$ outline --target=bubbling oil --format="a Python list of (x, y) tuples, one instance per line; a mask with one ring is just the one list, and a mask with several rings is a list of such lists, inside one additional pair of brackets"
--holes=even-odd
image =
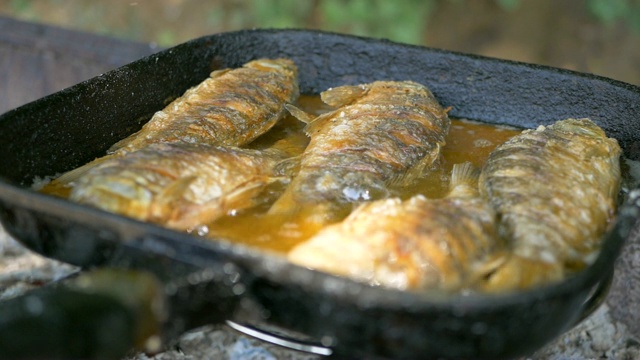
[[(285, 187), (276, 185), (268, 190), (264, 195), (268, 200), (261, 202), (262, 205), (240, 213), (231, 213), (199, 229), (200, 235), (214, 239), (223, 239), (270, 251), (285, 253), (296, 245), (314, 235), (320, 228), (316, 223), (303, 221), (304, 217), (296, 216), (287, 218), (267, 213), (270, 204)], [(450, 130), (446, 138), (446, 145), (442, 150), (442, 155), (435, 165), (414, 183), (401, 189), (394, 189), (400, 198), (408, 198), (418, 193), (430, 198), (446, 197), (451, 170), (454, 164), (468, 162), (479, 168), (483, 166), (489, 155), (495, 148), (515, 135), (521, 133), (521, 129), (487, 124), (461, 119), (452, 119)], [(301, 154), (305, 146), (299, 146), (302, 136), (309, 142), (303, 132), (304, 124), (291, 117), (287, 117), (269, 132), (249, 146), (255, 148), (265, 148), (279, 140), (291, 141), (293, 146), (298, 146)], [(311, 114), (318, 115), (332, 109), (320, 100), (319, 96), (301, 96), (298, 105), (302, 109)]]

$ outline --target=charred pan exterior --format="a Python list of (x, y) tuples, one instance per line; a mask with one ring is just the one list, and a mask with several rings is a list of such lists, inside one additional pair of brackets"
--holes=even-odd
[(157, 112), (147, 124), (138, 132), (112, 146), (110, 152), (127, 152), (134, 151), (154, 143), (167, 142), (181, 142), (197, 144), (240, 146), (251, 141), (271, 128), (285, 113), (285, 104), (295, 102), (299, 95), (296, 65), (289, 59), (261, 59), (249, 62), (240, 68), (219, 70), (212, 72), (209, 78), (198, 85), (186, 91), (184, 95), (175, 100), (161, 111)]
[(535, 130), (527, 130), (498, 147), (490, 156), (483, 170), (480, 180), (480, 192), (493, 204), (501, 219), (501, 232), (503, 237), (511, 242), (513, 257), (490, 280), (488, 287), (495, 290), (527, 287), (540, 283), (561, 279), (566, 269), (573, 270), (581, 269), (593, 260), (599, 249), (602, 236), (614, 215), (620, 184), (620, 170), (619, 159), (621, 150), (616, 140), (607, 137), (603, 130), (589, 119), (567, 119), (546, 127), (542, 126)]
[[(389, 196), (389, 188), (395, 185), (401, 185), (413, 180), (427, 167), (431, 166), (439, 156), (449, 129), (450, 121), (445, 111), (426, 87), (411, 81), (379, 81), (357, 86), (344, 86), (327, 90), (321, 94), (322, 101), (338, 109), (309, 120), (306, 131), (312, 140), (301, 157), (299, 172), (283, 196), (271, 209), (272, 213), (290, 212), (298, 206), (325, 204), (347, 204), (360, 201), (380, 199)], [(305, 118), (293, 111), (298, 118)]]

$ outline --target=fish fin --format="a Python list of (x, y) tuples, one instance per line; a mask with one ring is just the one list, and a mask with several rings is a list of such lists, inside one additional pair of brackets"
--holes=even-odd
[(470, 287), (474, 287), (477, 284), (482, 284), (493, 274), (501, 268), (507, 261), (511, 255), (511, 252), (506, 250), (499, 250), (501, 251), (496, 251), (490, 254), (486, 257), (478, 264), (474, 266), (467, 281)]
[(295, 106), (290, 104), (286, 104), (285, 106), (290, 113), (292, 115), (299, 120), (307, 124), (304, 129), (305, 134), (309, 136), (313, 133), (315, 128), (325, 123), (327, 119), (331, 118), (336, 112), (335, 110), (323, 114), (317, 117), (302, 110)]
[(471, 162), (463, 162), (465, 163), (454, 164), (451, 174), (451, 179), (449, 185), (449, 196), (452, 197), (475, 196), (478, 194), (478, 182), (480, 174), (480, 170), (474, 166)]
[(340, 110), (338, 109), (324, 113), (314, 119), (305, 126), (304, 131), (307, 136), (311, 137), (314, 132), (315, 132), (317, 128), (321, 128), (327, 121), (335, 117), (335, 116)]
[(289, 113), (297, 119), (304, 123), (308, 124), (314, 120), (315, 116), (306, 112), (295, 106), (291, 104), (285, 104), (285, 108), (289, 111)]
[(210, 78), (214, 78), (219, 77), (232, 70), (233, 69), (227, 68), (223, 69), (220, 69), (212, 71), (209, 76)]
[(186, 204), (177, 209), (165, 223), (166, 226), (173, 229), (185, 231), (191, 231), (202, 225), (206, 225), (206, 223), (211, 222), (223, 216), (226, 212), (221, 203), (220, 198), (216, 198), (203, 205), (191, 203), (190, 204)]
[(303, 219), (305, 218), (304, 213), (310, 216), (313, 215), (313, 210), (317, 204), (313, 202), (308, 203), (300, 200), (297, 196), (294, 195), (294, 191), (291, 191), (291, 185), (284, 192), (271, 206), (267, 212), (269, 216), (278, 218), (282, 221), (293, 221)]
[(285, 190), (285, 192), (272, 204), (267, 213), (270, 215), (282, 215), (295, 213), (299, 207), (299, 203), (295, 201), (292, 191)]
[(69, 171), (63, 174), (57, 178), (51, 181), (51, 185), (68, 185), (82, 177), (88, 172), (94, 168), (114, 158), (119, 157), (118, 155), (107, 155), (102, 157), (94, 159), (94, 160), (79, 167)]
[(364, 95), (368, 91), (368, 87), (363, 85), (346, 85), (328, 89), (320, 94), (322, 101), (328, 105), (335, 107), (340, 107), (351, 103)]
[(282, 223), (293, 222), (304, 224), (305, 231), (310, 231), (314, 233), (326, 225), (340, 221), (348, 215), (352, 208), (351, 206), (343, 206), (329, 202), (301, 202), (293, 196), (291, 192), (286, 191), (270, 208), (267, 212), (267, 216), (275, 221)]
[(157, 221), (164, 221), (168, 216), (170, 220), (176, 211), (178, 200), (184, 199), (184, 194), (193, 181), (195, 181), (197, 177), (194, 175), (176, 179), (158, 194), (150, 205), (150, 219)]
[(270, 146), (265, 149), (265, 151), (274, 153), (275, 157), (287, 157), (296, 156), (300, 154), (305, 150), (308, 145), (309, 141), (309, 137), (305, 134), (300, 131), (278, 140)]
[[(434, 163), (433, 156), (424, 156), (420, 161), (410, 168), (405, 172), (392, 177), (387, 181), (387, 185), (391, 187), (402, 187), (406, 186), (410, 184), (415, 180), (421, 177), (425, 172), (427, 168), (431, 167)], [(433, 152), (439, 154), (440, 150)]]
[(191, 231), (197, 227), (212, 222), (221, 217), (235, 210), (244, 210), (258, 205), (261, 201), (258, 195), (270, 184), (277, 181), (281, 181), (282, 177), (262, 177), (264, 178), (255, 179), (239, 186), (227, 194), (209, 201), (203, 204), (186, 204), (176, 209), (170, 220), (167, 222), (167, 226), (175, 229)]
[(235, 189), (235, 190), (224, 196), (223, 207), (228, 211), (249, 208), (257, 204), (258, 196), (259, 194), (268, 184), (277, 180), (277, 178), (268, 177), (261, 180), (255, 180), (250, 182)]
[(270, 185), (280, 182), (286, 184), (290, 178), (286, 176), (259, 176), (248, 181), (244, 184), (240, 185), (223, 197), (224, 207), (229, 210), (238, 209), (245, 209), (254, 206), (260, 199), (258, 195)]
[(107, 153), (112, 154), (118, 152), (118, 150), (125, 148), (138, 139), (138, 135), (144, 130), (142, 129), (113, 144), (107, 151)]
[(409, 179), (413, 177), (408, 173), (414, 173), (413, 169), (410, 169), (407, 173), (401, 174), (399, 174), (392, 176), (386, 181), (386, 185), (391, 188), (400, 188), (410, 183)]
[[(152, 216), (156, 219), (164, 220), (165, 226), (179, 230), (189, 230), (203, 224), (206, 219), (219, 217), (224, 214), (220, 205), (220, 198), (216, 198), (203, 205), (190, 202), (184, 200), (184, 193), (197, 177), (194, 175), (177, 179), (159, 194), (152, 205), (151, 212)], [(183, 201), (179, 204), (176, 201), (182, 198)]]
[(474, 166), (471, 162), (463, 162), (465, 163), (454, 164), (451, 172), (450, 189), (452, 189), (460, 185), (468, 185), (473, 186), (477, 183), (480, 173), (479, 169)]
[(564, 275), (563, 265), (559, 261), (553, 262), (549, 262), (538, 259), (533, 259), (514, 254), (510, 254), (496, 269), (485, 276), (483, 280), (478, 285), (483, 291), (493, 293), (520, 290), (537, 286), (560, 280)]
[(184, 177), (178, 179), (173, 182), (160, 193), (157, 197), (157, 199), (163, 202), (168, 202), (178, 198), (182, 198), (184, 194), (193, 181), (197, 180), (197, 176), (193, 175)]

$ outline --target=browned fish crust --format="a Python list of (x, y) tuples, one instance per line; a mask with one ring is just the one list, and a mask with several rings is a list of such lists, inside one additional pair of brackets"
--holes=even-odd
[(322, 98), (326, 103), (338, 107), (335, 111), (322, 115), (310, 121), (305, 131), (312, 139), (301, 157), (299, 172), (283, 197), (272, 208), (272, 213), (288, 212), (300, 204), (345, 203), (382, 198), (388, 196), (390, 186), (405, 184), (415, 179), (425, 167), (429, 167), (438, 158), (451, 122), (445, 111), (426, 87), (412, 81), (380, 81), (358, 86), (347, 86), (331, 89), (321, 94)]
[(232, 210), (239, 210), (253, 206), (261, 191), (271, 182), (283, 179), (275, 170), (279, 161), (286, 157), (286, 153), (275, 149), (262, 151), (229, 147), (218, 147), (180, 143), (151, 144), (138, 151), (121, 156), (104, 157), (95, 165), (90, 164), (88, 169), (79, 169), (79, 176), (72, 183), (71, 200), (123, 215), (181, 230), (188, 230), (214, 220)]
[(490, 156), (483, 170), (480, 180), (480, 192), (493, 204), (501, 219), (501, 235), (511, 242), (514, 259), (522, 265), (511, 264), (511, 270), (505, 270), (493, 279), (495, 287), (523, 287), (550, 280), (556, 280), (562, 277), (565, 269), (580, 269), (591, 261), (599, 249), (601, 238), (614, 214), (620, 185), (620, 170), (619, 159), (621, 150), (616, 140), (607, 137), (603, 130), (588, 119), (567, 119), (546, 127), (525, 131), (498, 147)]
[[(479, 197), (477, 189), (477, 172), (475, 178), (454, 187), (448, 197), (440, 199), (428, 199), (420, 194), (403, 201), (398, 198), (384, 199), (363, 204), (340, 223), (329, 225), (312, 238), (294, 248), (288, 255), (289, 260), (297, 264), (376, 285), (399, 289), (457, 291), (470, 286), (477, 278), (482, 277), (494, 262), (494, 255), (503, 245), (497, 240), (495, 214), (489, 203)], [(465, 168), (453, 167), (456, 171)]]
[(242, 68), (219, 70), (212, 72), (210, 77), (198, 85), (186, 91), (184, 95), (175, 100), (161, 111), (157, 112), (147, 124), (138, 132), (112, 146), (110, 152), (127, 152), (134, 151), (154, 143), (175, 142), (216, 145), (240, 146), (251, 141), (271, 128), (285, 113), (285, 104), (295, 102), (299, 96), (297, 74), (297, 69), (293, 61), (286, 59), (259, 59), (245, 64)]

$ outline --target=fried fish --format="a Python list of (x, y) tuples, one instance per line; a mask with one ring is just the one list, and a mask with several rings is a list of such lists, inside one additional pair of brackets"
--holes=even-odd
[(269, 214), (290, 215), (298, 213), (312, 222), (323, 224), (334, 221), (352, 210), (351, 204), (389, 197), (392, 186), (402, 186), (412, 181), (436, 161), (440, 155), (450, 123), (447, 113), (425, 86), (411, 81), (379, 81), (368, 84), (333, 88), (321, 93), (322, 101), (336, 109), (315, 118), (292, 106), (287, 106), (291, 113), (299, 119), (307, 123), (305, 130), (311, 141), (299, 159), (299, 172), (283, 195), (270, 209)]
[(614, 216), (621, 178), (619, 159), (621, 150), (616, 140), (607, 137), (604, 131), (589, 119), (567, 119), (548, 126), (541, 126), (534, 130), (526, 130), (495, 149), (490, 155), (480, 177), (480, 191), (493, 205), (501, 219), (500, 228), (501, 235), (510, 242), (511, 256), (501, 268), (489, 277), (485, 286), (487, 290), (494, 291), (521, 289), (561, 279), (569, 271), (581, 269), (595, 258), (600, 246), (601, 237)]
[(500, 251), (502, 245), (497, 238), (495, 213), (489, 203), (480, 198), (477, 186), (479, 171), (469, 163), (454, 165), (450, 185), (450, 191), (446, 198), (428, 199), (419, 194), (404, 201), (396, 197), (364, 203), (343, 221), (326, 227), (315, 236), (297, 246), (288, 253), (289, 260), (300, 265), (375, 285), (380, 285), (388, 288), (422, 290), (438, 289), (448, 291), (459, 290), (471, 286), (475, 281), (494, 269), (501, 262)]
[(286, 113), (285, 104), (295, 102), (299, 95), (296, 65), (290, 59), (260, 59), (246, 63), (243, 67), (235, 69), (225, 69), (212, 72), (209, 78), (186, 92), (163, 109), (155, 113), (148, 123), (143, 126), (141, 130), (115, 144), (109, 149), (109, 153), (134, 151), (155, 143), (178, 142), (197, 144), (240, 146), (248, 143), (271, 128)]
[(138, 151), (121, 155), (106, 156), (63, 175), (55, 181), (70, 186), (70, 200), (141, 220), (155, 223), (179, 230), (190, 230), (214, 220), (230, 212), (250, 208), (258, 203), (259, 195), (268, 185), (277, 181), (288, 181), (287, 175), (278, 171), (278, 163), (289, 156), (288, 152), (277, 147), (261, 150), (178, 143), (153, 143)]

